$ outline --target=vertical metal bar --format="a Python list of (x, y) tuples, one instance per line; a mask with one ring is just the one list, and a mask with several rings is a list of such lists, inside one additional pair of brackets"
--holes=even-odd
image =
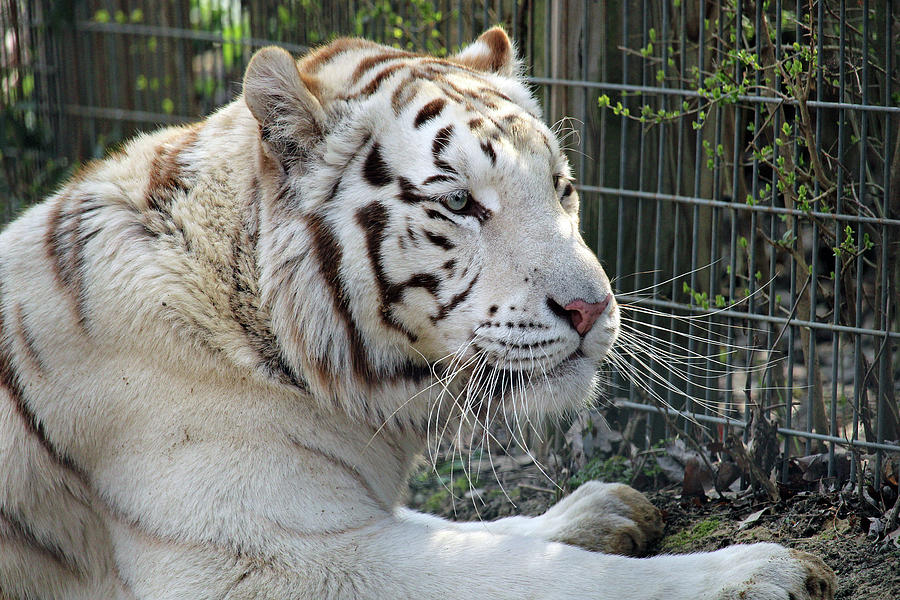
[[(694, 293), (697, 289), (699, 251), (699, 244), (695, 242), (700, 230), (700, 212), (699, 205), (695, 203), (692, 212), (692, 231), (695, 241), (691, 247), (690, 296), (690, 307), (695, 305)], [(695, 320), (691, 319), (688, 329), (688, 361), (685, 404), (684, 409), (688, 412), (694, 412), (693, 401), (694, 387), (692, 382), (693, 376), (693, 365), (695, 354)], [(706, 0), (699, 0), (698, 39), (698, 85), (702, 82), (703, 72), (706, 29)], [(693, 196), (699, 199), (701, 191), (701, 171), (703, 147), (702, 142), (702, 131), (705, 124), (705, 119), (703, 124), (696, 130)], [(685, 422), (685, 428), (690, 432), (690, 425)]]
[[(544, 28), (544, 63), (543, 68), (545, 77), (554, 77), (553, 71), (551, 66), (554, 59), (554, 55), (558, 49), (553, 47), (553, 29), (559, 25), (553, 21), (553, 2), (549, 0), (546, 4)], [(550, 114), (552, 93), (552, 87), (556, 84), (544, 85), (544, 102), (543, 106), (546, 115), (551, 118), (555, 116)]]
[[(881, 231), (882, 242), (881, 247), (882, 254), (881, 259), (881, 296), (879, 300), (881, 308), (881, 328), (884, 333), (882, 344), (885, 348), (889, 342), (887, 334), (890, 328), (890, 309), (889, 300), (890, 282), (888, 268), (888, 249), (890, 245), (890, 236), (888, 227), (883, 225)], [(885, 405), (888, 395), (886, 388), (892, 384), (889, 374), (888, 353), (883, 349), (879, 352), (878, 413), (876, 441), (880, 443), (884, 442), (885, 431), (885, 420), (888, 409)], [(893, 131), (890, 125), (890, 117), (885, 116), (884, 136), (883, 190), (882, 215), (890, 216), (891, 180), (890, 168), (893, 148), (891, 141)], [(887, 0), (885, 11), (885, 72), (889, 75), (884, 78), (883, 105), (888, 106), (891, 98), (890, 91), (892, 83), (892, 64), (894, 56), (891, 50), (893, 42), (892, 25), (892, 0)], [(876, 454), (876, 489), (880, 489), (881, 483), (883, 452), (879, 450)], [(875, 346), (879, 345), (876, 337)]]
[[(653, 283), (652, 298), (658, 298), (661, 294), (660, 285), (662, 265), (662, 200), (655, 200), (654, 231)], [(662, 81), (656, 84), (667, 87), (669, 31), (669, 25), (668, 2), (662, 2), (662, 27), (659, 39), (661, 50), (661, 69), (663, 76)], [(658, 194), (663, 193), (666, 135), (667, 125), (662, 121), (659, 126), (657, 157), (656, 190)], [(659, 316), (655, 311), (652, 318), (651, 339), (655, 343), (663, 340), (656, 334), (659, 330)], [(657, 372), (655, 356), (658, 352), (652, 352), (649, 363), (650, 371)], [(667, 96), (661, 95), (659, 102), (659, 108), (665, 112), (667, 108)], [(669, 322), (670, 328), (674, 328), (671, 318)], [(668, 438), (668, 422), (666, 422), (667, 434)]]
[[(794, 327), (788, 324), (786, 345), (787, 369), (785, 397), (785, 419), (786, 427), (790, 429), (792, 418), (793, 397), (794, 337)], [(778, 65), (782, 58), (782, 5), (781, 0), (776, 0), (775, 10), (776, 20), (775, 61)], [(783, 483), (787, 482), (791, 443), (792, 437), (785, 433), (784, 440), (780, 478)], [(793, 307), (795, 300), (796, 262), (792, 259), (790, 263), (789, 282), (790, 294), (788, 307)], [(778, 199), (777, 175), (773, 173), (772, 178), (770, 204), (775, 207)], [(776, 109), (773, 120), (773, 140), (777, 137), (781, 128), (781, 119), (782, 111)], [(777, 95), (782, 91), (781, 69), (774, 69), (774, 86)], [(770, 238), (775, 240), (775, 219), (773, 214), (770, 223)], [(775, 267), (776, 253), (773, 248), (771, 255), (770, 270), (774, 275)], [(774, 160), (776, 160), (779, 146), (773, 143)], [(774, 313), (775, 302), (770, 302), (770, 315)], [(753, 135), (761, 135), (758, 129)], [(791, 219), (795, 224), (797, 219)], [(771, 348), (771, 343), (767, 345)]]
[[(578, 178), (582, 181), (586, 181), (586, 154), (584, 146), (588, 131), (587, 126), (589, 117), (588, 106), (589, 88), (583, 87), (579, 90), (581, 97), (581, 122), (579, 128), (580, 132), (578, 162)], [(582, 46), (580, 60), (580, 73), (582, 81), (588, 81), (588, 71), (589, 33), (592, 28), (589, 16), (589, 4), (586, 0), (582, 0), (581, 13), (582, 20), (580, 29)], [(583, 232), (586, 223), (585, 216), (585, 207), (586, 203), (583, 198), (579, 208), (581, 228)], [(597, 252), (601, 252), (598, 247)]]
[[(598, 159), (595, 167), (597, 185), (601, 187), (605, 185), (606, 156), (607, 110), (603, 109), (599, 112), (600, 126), (599, 130)], [(600, 68), (600, 79), (604, 82), (609, 81), (608, 64), (608, 54), (605, 50), (609, 39), (609, 29), (608, 8), (606, 3), (601, 3), (599, 7), (600, 14), (599, 21), (602, 25)], [(597, 244), (598, 252), (605, 252), (605, 216), (606, 198), (598, 193), (597, 198), (598, 205), (597, 210)]]
[[(621, 290), (624, 280), (625, 228), (625, 198), (620, 193), (618, 200), (616, 249), (616, 272), (615, 279)], [(626, 179), (626, 145), (628, 129), (628, 117), (623, 114), (620, 118), (619, 173), (617, 186), (623, 190)], [(627, 0), (623, 0), (622, 11), (622, 19), (621, 42), (620, 47), (627, 48), (628, 34), (628, 13)], [(621, 52), (622, 60), (622, 85), (628, 85), (628, 51)], [(627, 107), (628, 103), (626, 95), (621, 93), (622, 105)], [(629, 397), (633, 396), (633, 385), (629, 382)]]
[(462, 47), (463, 41), (465, 39), (465, 35), (463, 27), (462, 0), (457, 0), (456, 4), (457, 24), (455, 51), (459, 51)]
[[(94, 73), (98, 72), (95, 62), (97, 58), (91, 50), (91, 45), (96, 43), (97, 47), (102, 43), (108, 57), (120, 57), (110, 39), (99, 32), (79, 32), (74, 36), (73, 47), (76, 57), (66, 57), (67, 61), (80, 61), (80, 68), (84, 69), (86, 73)], [(68, 102), (84, 103), (89, 106), (98, 106), (96, 95), (98, 86), (84, 84), (83, 82), (75, 83), (78, 95), (74, 98), (62, 98), (63, 107)], [(118, 102), (118, 96), (120, 81), (120, 76), (118, 72), (118, 60), (109, 60), (110, 81), (114, 83), (108, 86), (115, 98), (116, 105), (121, 106)], [(87, 137), (92, 148), (97, 138), (97, 133), (95, 119), (87, 117), (74, 117), (81, 123), (81, 127), (87, 131)], [(65, 145), (69, 153), (76, 149), (76, 155), (69, 158), (84, 159), (81, 148), (74, 149), (70, 143)], [(94, 14), (84, 15), (88, 19), (94, 19)], [(79, 145), (84, 146), (83, 142)]]
[[(744, 202), (740, 197), (739, 180), (741, 176), (742, 135), (741, 110), (735, 105), (734, 112), (732, 191), (731, 203)], [(733, 301), (736, 293), (737, 261), (737, 209), (731, 208), (729, 300)], [(753, 357), (752, 343), (748, 342), (748, 350), (746, 360), (747, 382), (745, 386), (746, 394), (744, 409), (744, 423), (749, 423), (751, 416), (752, 363)], [(751, 212), (750, 241), (749, 285), (754, 288), (755, 256), (755, 245), (757, 221), (757, 212)], [(739, 52), (743, 45), (742, 2), (737, 2), (735, 18), (735, 50)], [(732, 379), (730, 353), (726, 353), (726, 408), (732, 409)], [(758, 160), (754, 158), (752, 167), (753, 187), (752, 196), (755, 202), (758, 198), (756, 187), (758, 176)], [(735, 62), (735, 82), (742, 87), (744, 77), (742, 61)], [(730, 345), (733, 337), (733, 318), (728, 318), (727, 339)], [(759, 126), (759, 102), (754, 102), (754, 125)], [(756, 88), (755, 95), (759, 95), (761, 72), (756, 70)], [(751, 293), (747, 312), (754, 313), (753, 303), (754, 298)], [(749, 427), (745, 427), (743, 433), (744, 442), (749, 438)], [(754, 339), (748, 323), (748, 340)], [(757, 45), (760, 36), (757, 34)], [(757, 4), (757, 12), (761, 9)]]
[[(860, 120), (859, 158), (857, 175), (858, 181), (858, 201), (861, 206), (865, 205), (866, 195), (866, 167), (868, 111), (861, 111)], [(869, 88), (868, 84), (869, 70), (868, 50), (869, 32), (869, 13), (868, 0), (864, 0), (863, 4), (862, 51), (862, 104), (869, 105)], [(865, 394), (867, 374), (864, 370), (861, 336), (856, 333), (854, 351), (856, 364), (855, 377), (855, 389), (858, 394), (858, 400), (860, 408)], [(857, 253), (856, 268), (857, 284), (855, 326), (862, 327), (864, 261), (861, 253)], [(861, 241), (863, 233), (863, 225), (858, 222), (855, 233), (857, 240)], [(878, 460), (880, 454), (876, 452), (876, 471), (879, 467)]]
[[(724, 110), (721, 103), (716, 103), (715, 110), (716, 114), (713, 155), (713, 186), (712, 195), (714, 200), (722, 200), (722, 184), (721, 180), (723, 169), (722, 158), (719, 149), (722, 145)], [(718, 286), (718, 274), (716, 266), (719, 254), (719, 225), (721, 217), (721, 209), (713, 206), (712, 211), (710, 245), (710, 259), (708, 267), (708, 283), (709, 297), (713, 297)], [(701, 346), (703, 350), (705, 370), (702, 377), (706, 381), (715, 368), (711, 357), (714, 353), (711, 332), (715, 331), (714, 318), (710, 315), (707, 319), (707, 341)], [(723, 0), (717, 0), (717, 37), (715, 47), (716, 55), (720, 60), (725, 51), (724, 42), (724, 27)], [(715, 405), (717, 399), (715, 387), (707, 384), (705, 392), (705, 404), (703, 408), (703, 413), (708, 414), (711, 406)], [(736, 2), (737, 10), (741, 10), (742, 2)]]
[[(816, 33), (816, 96), (818, 100), (823, 100), (824, 76), (823, 58), (824, 54), (824, 0), (818, 0), (817, 4)], [(821, 107), (817, 107), (816, 112), (815, 151), (818, 156), (822, 157), (822, 126), (823, 120)], [(818, 271), (819, 258), (817, 250), (819, 241), (818, 230), (818, 221), (813, 222), (813, 244), (812, 251), (813, 271)], [(829, 477), (833, 476), (834, 470), (834, 442), (830, 443), (829, 450), (828, 471)], [(814, 183), (815, 195), (813, 203), (813, 210), (817, 211), (819, 207), (820, 179), (815, 178)], [(836, 414), (836, 394), (832, 394), (830, 412)], [(836, 419), (833, 426), (828, 428), (830, 435), (835, 435), (836, 427)], [(815, 314), (815, 302), (812, 302), (810, 311), (812, 321)], [(810, 346), (814, 345), (815, 335), (810, 335)], [(815, 292), (817, 286), (811, 286), (811, 292)], [(836, 354), (832, 361), (838, 360)], [(835, 306), (835, 313), (839, 312)], [(813, 283), (817, 281), (814, 276)]]
[(527, 59), (527, 68), (529, 74), (534, 75), (535, 71), (535, 49), (536, 37), (534, 29), (535, 28), (534, 21), (534, 17), (536, 10), (532, 9), (527, 12), (528, 28), (528, 47), (529, 49)]
[[(786, 414), (786, 428), (792, 428), (794, 370), (796, 347), (796, 334), (795, 329), (792, 325), (788, 331), (788, 372), (787, 376), (788, 398), (788, 404)], [(797, 276), (797, 261), (793, 259), (790, 262), (790, 306), (794, 307), (798, 303)], [(776, 12), (776, 29), (778, 40), (776, 47), (776, 60), (782, 60), (782, 29), (783, 25), (781, 5)], [(792, 437), (788, 435), (785, 438), (785, 446), (782, 476), (782, 481), (787, 483), (789, 472), (788, 466), (791, 452)], [(790, 220), (792, 224), (791, 239), (791, 251), (796, 251), (800, 233), (799, 217), (794, 217)], [(796, 0), (795, 7), (795, 28), (796, 36), (799, 42), (800, 20), (800, 0)], [(793, 138), (792, 149), (794, 164), (797, 164), (800, 153), (796, 137)], [(793, 120), (793, 131), (797, 130), (799, 119), (796, 111)], [(773, 132), (773, 139), (777, 138), (780, 132), (777, 130)]]
[(512, 24), (511, 28), (513, 39), (518, 43), (519, 39), (518, 20), (518, 0), (512, 0), (512, 13), (511, 20)]
[[(859, 422), (861, 403), (861, 396), (859, 375), (860, 371), (859, 354), (859, 334), (854, 334), (854, 356), (853, 360), (854, 372), (853, 411), (851, 440), (856, 441), (859, 436)], [(841, 65), (840, 96), (844, 96), (846, 82), (843, 70), (846, 60), (845, 52), (846, 46), (846, 13), (845, 0), (841, 0), (840, 9), (840, 39), (839, 60)], [(851, 483), (856, 483), (857, 477), (863, 475), (857, 473), (857, 460), (851, 460)], [(844, 119), (842, 118), (839, 123), (843, 125)], [(840, 159), (843, 160), (843, 156), (839, 151)], [(842, 191), (839, 186), (839, 193)], [(858, 317), (855, 322), (858, 323)]]
[[(640, 41), (641, 57), (640, 61), (641, 83), (642, 87), (647, 87), (647, 58), (642, 50), (647, 47), (649, 42), (648, 23), (649, 18), (647, 0), (642, 0), (641, 9), (641, 34)], [(643, 125), (639, 125), (637, 130), (638, 134), (638, 161), (636, 189), (643, 190), (644, 183), (645, 152), (646, 148), (645, 139), (645, 131)], [(642, 288), (642, 279), (641, 274), (642, 244), (639, 239), (633, 246), (634, 250), (634, 262), (631, 289), (638, 290)], [(644, 230), (643, 216), (644, 200), (640, 198), (635, 198), (631, 201), (635, 204), (637, 216), (634, 232), (639, 232)], [(629, 389), (629, 398), (633, 401), (637, 401), (638, 386), (631, 385)], [(639, 100), (635, 108), (642, 111), (644, 104), (644, 93), (638, 93)], [(639, 371), (636, 360), (632, 359), (633, 371)], [(652, 382), (647, 384), (652, 388)]]
[[(649, 46), (649, 8), (647, 0), (642, 0), (641, 13), (641, 56), (640, 63), (642, 87), (647, 87), (648, 83), (647, 79), (648, 61), (643, 50)], [(642, 124), (638, 128), (638, 173), (636, 189), (643, 191), (645, 178), (644, 170), (646, 162), (646, 130)], [(642, 288), (642, 243), (638, 240), (634, 245), (634, 262), (633, 289), (638, 290)], [(635, 198), (637, 217), (635, 232), (644, 231), (644, 199)], [(643, 111), (644, 101), (644, 95), (642, 91), (638, 96), (639, 100), (636, 108)]]
[[(876, 351), (878, 358), (878, 386), (877, 423), (875, 430), (875, 442), (884, 442), (884, 421), (887, 410), (885, 404), (887, 397), (886, 386), (894, 384), (888, 378), (887, 352), (882, 349)], [(882, 307), (881, 322), (881, 328), (886, 333), (889, 329), (887, 298), (887, 291), (890, 287), (888, 278), (887, 261), (888, 236), (887, 227), (883, 225), (881, 229), (882, 238), (881, 251), (881, 297), (878, 304)], [(888, 201), (890, 189), (890, 177), (887, 172), (888, 158), (891, 152), (890, 147), (891, 134), (889, 125), (884, 132), (884, 194), (882, 204), (882, 214), (889, 215)], [(881, 465), (883, 458), (883, 452), (879, 449), (875, 454), (875, 490), (881, 490)], [(885, 91), (890, 87), (891, 73), (890, 67), (892, 56), (886, 53), (885, 60), (885, 67), (887, 75), (885, 79)], [(885, 30), (889, 36), (883, 41), (886, 47), (890, 45), (891, 31), (890, 25), (886, 25)], [(885, 21), (891, 23), (890, 6), (885, 8)], [(890, 342), (885, 334), (883, 342), (885, 346)], [(876, 348), (879, 347), (877, 336), (873, 341)], [(869, 62), (868, 52), (865, 56), (865, 64)], [(885, 95), (885, 106), (887, 106), (889, 96)], [(868, 0), (864, 5), (864, 9), (868, 10)], [(860, 238), (857, 242), (861, 247), (863, 242)], [(868, 18), (867, 11), (865, 16), (867, 24)], [(873, 202), (878, 202), (877, 198), (873, 198)]]
[[(625, 200), (621, 193), (618, 197), (618, 210), (616, 247), (616, 280), (620, 287), (624, 274), (624, 260), (625, 238), (624, 234), (625, 220)], [(617, 186), (623, 189), (626, 178), (626, 142), (628, 119), (623, 114), (620, 118), (619, 172)], [(623, 6), (621, 17), (622, 28), (620, 45), (624, 46), (627, 42), (628, 11), (626, 6)], [(621, 52), (622, 85), (628, 85), (628, 51)], [(627, 107), (627, 97), (621, 93), (622, 105)]]
[[(775, 318), (778, 296), (776, 292), (777, 259), (775, 247), (767, 247), (769, 258), (768, 274), (770, 278), (767, 311), (768, 317)], [(772, 405), (772, 397), (774, 388), (772, 368), (767, 364), (765, 371), (765, 376), (762, 382), (763, 390), (763, 404), (766, 416), (769, 417), (769, 409)], [(760, 189), (760, 177), (758, 159), (754, 157), (754, 184), (757, 196), (754, 201), (765, 201), (762, 197), (764, 191)], [(773, 357), (776, 350), (773, 326), (767, 326), (766, 349)], [(759, 135), (761, 112), (761, 100), (757, 100), (754, 109), (754, 136)], [(758, 3), (756, 8), (755, 23), (755, 32), (762, 32), (763, 6)], [(777, 240), (775, 215), (769, 214), (769, 240)], [(762, 54), (762, 39), (760, 35), (756, 35), (755, 55), (758, 61)], [(757, 89), (756, 97), (759, 97), (762, 81), (762, 73), (757, 70), (755, 82)], [(780, 119), (780, 111), (775, 110), (775, 131), (778, 131), (778, 123)], [(769, 200), (774, 207), (774, 194)], [(773, 195), (777, 186), (771, 185)], [(774, 69), (777, 75), (778, 69)]]
[[(806, 431), (811, 432), (813, 428), (815, 394), (816, 386), (817, 355), (815, 341), (815, 332), (810, 329), (808, 346), (806, 350), (807, 366), (807, 408)], [(812, 221), (812, 247), (810, 251), (811, 280), (808, 290), (810, 301), (809, 313), (807, 317), (809, 321), (816, 321), (817, 288), (818, 276), (818, 262), (815, 250), (819, 238), (818, 221)], [(815, 150), (821, 156), (821, 138), (820, 134), (821, 120), (820, 109), (816, 109), (816, 131), (815, 135), (817, 144)], [(814, 181), (814, 200), (812, 206), (813, 210), (818, 210), (819, 181)], [(812, 438), (806, 438), (806, 453), (810, 454), (812, 450)], [(792, 134), (796, 137), (800, 128), (795, 127)], [(798, 6), (798, 32), (799, 28), (800, 11)], [(813, 36), (811, 27), (808, 35)]]
[[(677, 285), (682, 281), (678, 274), (680, 269), (679, 252), (681, 247), (680, 240), (685, 236), (680, 236), (680, 218), (683, 206), (679, 203), (674, 203), (673, 245), (672, 258), (671, 299), (676, 300), (681, 292)], [(685, 89), (687, 73), (687, 31), (686, 2), (681, 1), (680, 6), (679, 69), (679, 89)], [(674, 193), (679, 196), (682, 192), (682, 179), (684, 175), (685, 115), (678, 118), (677, 138), (675, 156), (676, 166), (674, 188)], [(670, 406), (675, 406), (674, 369), (668, 369), (667, 380), (668, 393), (667, 400)], [(669, 349), (675, 348), (677, 338), (675, 318), (670, 320)], [(683, 110), (685, 98), (681, 97), (681, 102), (678, 107), (679, 111)]]
[[(836, 185), (835, 214), (842, 214), (844, 168), (843, 167), (844, 155), (845, 111), (840, 107), (838, 119), (838, 140)], [(832, 334), (832, 374), (830, 423), (831, 435), (837, 435), (837, 419), (836, 402), (839, 378), (838, 367), (841, 362), (839, 333), (835, 330)], [(839, 79), (838, 100), (842, 105), (845, 101), (845, 65), (844, 61), (845, 41), (845, 0), (840, 1), (839, 44)], [(834, 264), (833, 307), (833, 325), (840, 324), (842, 262), (843, 258), (840, 252), (836, 251)], [(832, 441), (829, 445), (828, 478), (835, 477), (834, 464), (835, 446)], [(841, 224), (836, 220), (834, 225), (835, 245), (839, 247), (841, 236)], [(851, 479), (855, 474), (855, 461), (851, 461)]]

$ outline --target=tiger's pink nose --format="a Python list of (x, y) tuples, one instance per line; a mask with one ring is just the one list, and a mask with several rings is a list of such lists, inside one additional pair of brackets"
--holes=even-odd
[(589, 303), (579, 299), (575, 300), (563, 307), (567, 311), (572, 324), (578, 333), (583, 336), (590, 331), (596, 321), (608, 307), (611, 299), (611, 294), (607, 294), (600, 302), (594, 303)]

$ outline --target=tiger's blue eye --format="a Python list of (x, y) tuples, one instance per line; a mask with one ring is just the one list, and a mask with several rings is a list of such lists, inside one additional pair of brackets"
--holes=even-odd
[(441, 202), (450, 210), (454, 212), (460, 212), (466, 209), (471, 199), (471, 194), (467, 191), (460, 190), (444, 197)]

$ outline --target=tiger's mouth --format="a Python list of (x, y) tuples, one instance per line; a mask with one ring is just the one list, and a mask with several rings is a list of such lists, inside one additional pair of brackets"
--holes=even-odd
[(501, 383), (505, 382), (523, 384), (528, 384), (535, 380), (551, 381), (575, 375), (585, 363), (597, 364), (585, 354), (580, 346), (574, 350), (562, 348), (549, 352), (544, 352), (539, 355), (529, 352), (512, 353), (502, 352), (473, 343), (474, 356), (473, 365), (469, 370), (473, 377), (490, 377)]

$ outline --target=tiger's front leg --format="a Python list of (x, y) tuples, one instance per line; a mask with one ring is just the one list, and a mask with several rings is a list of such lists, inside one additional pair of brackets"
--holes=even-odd
[(648, 547), (662, 535), (664, 526), (661, 513), (643, 495), (629, 486), (619, 483), (604, 483), (593, 481), (584, 484), (541, 515), (536, 517), (518, 516), (504, 518), (489, 522), (452, 523), (430, 516), (403, 509), (402, 514), (405, 518), (434, 524), (440, 523), (462, 530), (484, 530), (499, 534), (520, 535), (576, 546), (588, 550), (612, 554), (636, 556), (645, 553)]
[[(679, 600), (833, 600), (834, 575), (820, 559), (773, 544), (734, 546), (712, 553), (638, 559), (597, 553), (533, 537), (493, 532), (488, 528), (464, 530), (434, 517), (430, 522), (391, 517), (369, 527), (327, 539), (302, 570), (304, 582), (298, 589), (285, 582), (284, 592), (299, 593), (299, 598), (409, 598), (443, 600), (479, 597), (488, 600), (554, 599), (641, 600), (648, 598)], [(273, 584), (272, 574), (264, 570), (246, 572), (229, 592), (230, 596), (241, 597), (264, 581)]]

